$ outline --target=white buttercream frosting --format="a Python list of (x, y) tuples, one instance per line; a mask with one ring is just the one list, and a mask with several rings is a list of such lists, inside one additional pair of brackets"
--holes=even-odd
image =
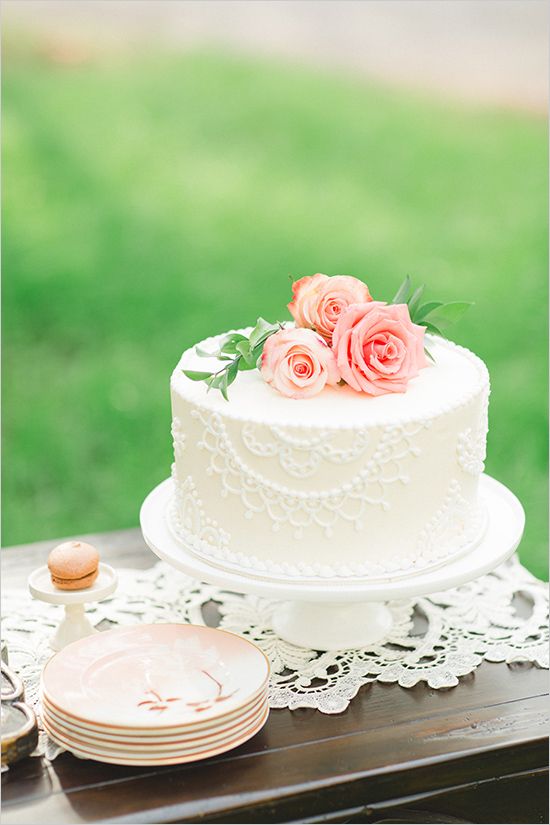
[[(484, 362), (468, 350), (453, 343), (433, 336), (426, 336), (426, 345), (435, 360), (410, 381), (406, 393), (390, 393), (376, 397), (357, 392), (346, 386), (326, 387), (316, 398), (292, 399), (284, 397), (265, 383), (257, 370), (240, 372), (229, 390), (229, 403), (224, 399), (219, 391), (207, 390), (205, 383), (193, 381), (184, 375), (183, 370), (216, 371), (224, 364), (220, 360), (198, 356), (193, 348), (186, 350), (173, 373), (171, 382), (173, 390), (190, 402), (228, 417), (277, 425), (336, 427), (368, 427), (377, 424), (387, 425), (408, 420), (430, 418), (444, 410), (463, 404), (488, 382), (488, 373)], [(215, 350), (220, 335), (201, 342), (201, 349)], [(239, 332), (248, 333), (249, 328)]]
[[(216, 359), (200, 358), (192, 348), (184, 353), (173, 374), (171, 384), (175, 462), (173, 472), (177, 494), (171, 513), (173, 529), (188, 548), (218, 564), (245, 569), (257, 576), (322, 577), (403, 575), (442, 562), (479, 538), (484, 523), (476, 492), (483, 465), (487, 427), (488, 372), (483, 362), (471, 352), (450, 342), (427, 335), (426, 343), (435, 361), (410, 382), (407, 392), (371, 397), (346, 387), (326, 388), (314, 398), (296, 400), (283, 397), (264, 383), (258, 370), (239, 373), (225, 401), (219, 392), (184, 376), (183, 369), (214, 371), (222, 365)], [(216, 350), (217, 337), (201, 342), (204, 349)]]

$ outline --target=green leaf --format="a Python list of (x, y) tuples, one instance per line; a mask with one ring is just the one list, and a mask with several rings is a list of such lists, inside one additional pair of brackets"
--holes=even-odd
[(242, 355), (243, 357), (247, 357), (250, 352), (250, 344), (248, 340), (244, 340), (246, 341), (241, 341), (236, 344), (236, 349), (238, 354)]
[(452, 302), (444, 304), (434, 309), (424, 317), (431, 323), (441, 327), (445, 327), (458, 321), (473, 304), (469, 302)]
[(229, 386), (235, 379), (238, 373), (239, 359), (235, 359), (227, 368), (226, 372), (227, 376), (227, 385)]
[(416, 289), (408, 301), (409, 313), (412, 320), (414, 321), (415, 315), (424, 291), (425, 289), (425, 285), (422, 285)]
[(235, 332), (229, 332), (219, 337), (221, 338), (219, 339), (220, 345), (221, 348), (226, 344), (233, 341), (238, 341), (247, 337), (241, 333)]
[(239, 333), (234, 333), (227, 336), (222, 340), (221, 347), (220, 351), (226, 354), (234, 355), (237, 354), (237, 344), (242, 341), (246, 341), (247, 337)]
[(208, 382), (208, 391), (211, 389), (219, 389), (226, 400), (228, 400), (227, 391), (227, 370), (214, 375)]
[(437, 326), (432, 323), (428, 321), (423, 321), (422, 323), (426, 328), (427, 331), (431, 333), (440, 337), (444, 338), (446, 337), (444, 333)]
[(237, 343), (237, 350), (242, 357), (244, 361), (244, 365), (239, 367), (241, 369), (250, 369), (254, 368), (255, 364), (255, 360), (251, 351), (250, 341), (241, 341)]
[(219, 372), (211, 375), (210, 380), (207, 380), (208, 390), (213, 389), (220, 389), (222, 384), (225, 380), (226, 371), (224, 368), (223, 372)]
[(228, 401), (228, 395), (227, 391), (228, 385), (228, 374), (226, 370), (222, 375), (222, 379), (220, 382), (219, 388), (225, 400)]
[(433, 301), (427, 303), (423, 305), (417, 310), (415, 322), (420, 323), (422, 319), (426, 317), (432, 310), (438, 307), (442, 306), (442, 302), (438, 301)]
[(195, 353), (201, 357), (218, 357), (221, 350), (213, 351), (215, 352), (208, 351), (204, 349), (198, 345), (195, 345)]
[(253, 359), (257, 361), (258, 357), (262, 357), (261, 356), (263, 352), (265, 341), (262, 341), (254, 347), (251, 354), (252, 354)]
[(223, 349), (223, 355), (230, 358), (232, 360), (240, 354), (237, 348), (237, 343), (232, 343), (227, 345), (227, 347)]
[(272, 324), (261, 317), (257, 319), (256, 327), (252, 330), (249, 339), (251, 350), (259, 343), (266, 340), (269, 336), (278, 330), (278, 325)]
[(411, 280), (408, 274), (405, 279), (399, 288), (391, 303), (394, 304), (406, 303), (410, 295), (412, 287)]
[(247, 340), (247, 337), (241, 333), (236, 332), (228, 333), (222, 337), (220, 343), (220, 347), (222, 348), (228, 343), (233, 342), (235, 343), (242, 340)]
[(435, 359), (434, 358), (430, 352), (426, 347), (424, 347), (424, 351), (426, 355), (432, 362), (433, 363), (435, 363)]
[(189, 370), (182, 370), (183, 373), (190, 379), (194, 381), (198, 381), (205, 380), (209, 379), (214, 374), (210, 372), (205, 372)]

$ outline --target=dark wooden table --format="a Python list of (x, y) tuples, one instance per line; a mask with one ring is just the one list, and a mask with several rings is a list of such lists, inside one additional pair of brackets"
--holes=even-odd
[[(198, 822), (421, 822), (525, 823), (548, 822), (547, 722), (548, 712), (548, 673), (533, 666), (485, 663), (455, 688), (445, 691), (434, 691), (421, 684), (412, 689), (378, 683), (363, 687), (344, 714), (329, 716), (310, 709), (272, 711), (266, 728), (234, 752), (191, 765), (151, 768), (119, 767), (62, 755), (51, 764), (33, 756), (13, 766), (2, 778), (3, 825), (94, 822), (133, 823)], [(138, 529), (85, 537), (99, 548), (103, 559), (116, 566), (150, 567), (156, 560), (145, 546)], [(43, 563), (55, 541), (2, 550), (2, 588), (23, 585), (30, 570)]]

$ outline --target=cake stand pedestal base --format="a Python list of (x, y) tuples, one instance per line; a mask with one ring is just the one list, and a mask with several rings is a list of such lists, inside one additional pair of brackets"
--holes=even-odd
[(87, 617), (85, 611), (85, 607), (82, 602), (81, 604), (69, 604), (65, 605), (65, 614), (50, 642), (50, 646), (54, 651), (58, 651), (72, 642), (97, 632)]
[(360, 648), (384, 639), (391, 629), (393, 620), (390, 610), (382, 603), (343, 603), (283, 602), (276, 608), (273, 619), (273, 630), (284, 640), (296, 645), (322, 651)]
[(417, 597), (444, 591), (473, 580), (491, 571), (514, 553), (523, 533), (525, 518), (523, 508), (514, 494), (496, 480), (484, 475), (480, 482), (480, 497), (487, 510), (487, 527), (483, 538), (460, 556), (434, 568), (386, 579), (341, 578), (336, 580), (318, 579), (273, 578), (251, 573), (241, 569), (224, 567), (204, 557), (199, 557), (172, 532), (169, 525), (169, 510), (174, 495), (173, 482), (169, 478), (156, 487), (145, 499), (140, 512), (140, 522), (145, 541), (157, 556), (192, 577), (234, 592), (252, 594), (282, 603), (275, 610), (274, 630), (284, 640), (306, 648), (321, 651), (360, 648), (384, 639), (391, 632), (392, 618), (387, 602)]

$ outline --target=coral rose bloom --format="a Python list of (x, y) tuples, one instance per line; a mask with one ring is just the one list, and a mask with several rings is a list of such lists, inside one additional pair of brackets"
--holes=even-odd
[(297, 327), (311, 328), (320, 334), (330, 345), (335, 327), (341, 315), (351, 304), (372, 301), (367, 285), (358, 279), (350, 276), (329, 276), (319, 273), (312, 276), (306, 276), (293, 283), (293, 299), (287, 306), (295, 321)]
[(288, 328), (271, 335), (266, 341), (263, 350), (261, 366), (261, 374), (265, 381), (282, 394), (291, 398), (308, 398), (318, 394), (327, 384), (334, 385), (339, 381), (339, 375), (334, 356), (330, 348), (322, 338), (310, 329)]
[(333, 338), (333, 349), (341, 376), (353, 389), (376, 396), (392, 392), (404, 392), (407, 388), (408, 381), (416, 376), (420, 369), (428, 365), (424, 350), (425, 327), (412, 323), (407, 304), (388, 305), (382, 302), (371, 302), (351, 305), (337, 322)]

